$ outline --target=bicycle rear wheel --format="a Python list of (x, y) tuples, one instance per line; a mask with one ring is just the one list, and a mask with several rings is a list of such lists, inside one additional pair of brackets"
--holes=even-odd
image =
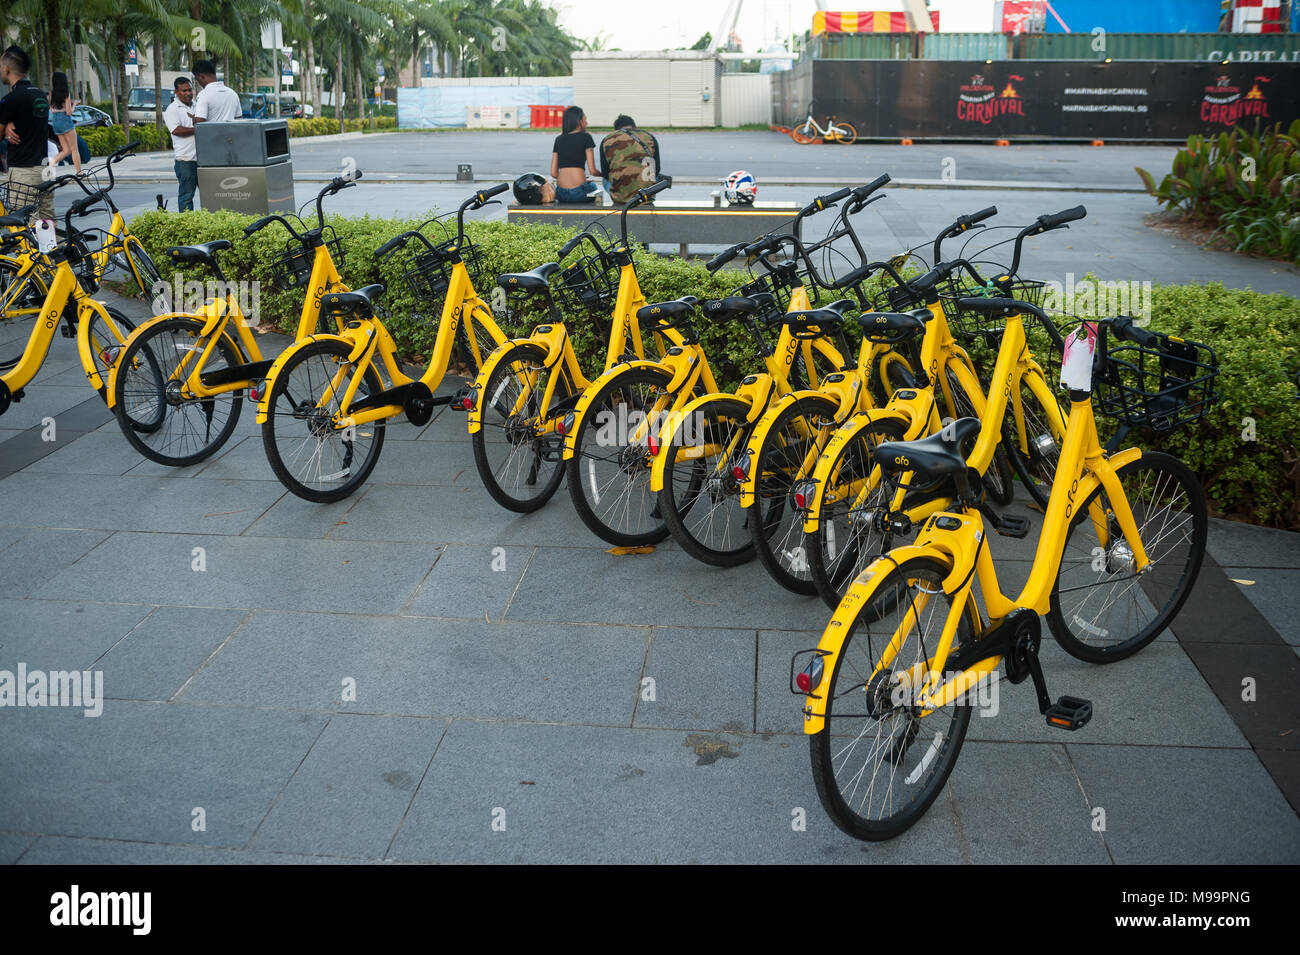
[(574, 440), (574, 454), (566, 463), (567, 486), (578, 514), (586, 526), (602, 539), (617, 546), (637, 546), (661, 543), (670, 533), (658, 506), (657, 497), (650, 489), (650, 458), (648, 446), (637, 435), (645, 430), (641, 424), (653, 411), (670, 378), (665, 373), (645, 368), (631, 368), (607, 382), (589, 405)]
[[(809, 739), (812, 770), (819, 798), (827, 814), (841, 830), (859, 839), (879, 841), (895, 837), (916, 823), (942, 790), (958, 757), (971, 718), (971, 706), (957, 701), (921, 717), (904, 675), (920, 667), (936, 652), (951, 602), (941, 585), (950, 567), (931, 558), (915, 558), (890, 571), (864, 600), (849, 627), (827, 683), (825, 726)], [(972, 639), (970, 613), (963, 614), (952, 645), (953, 650)], [(888, 665), (882, 665), (883, 654), (897, 633), (902, 633), (901, 645)]]
[(817, 395), (798, 399), (783, 410), (768, 432), (751, 465), (755, 470), (755, 497), (750, 509), (758, 509), (749, 522), (757, 554), (766, 570), (782, 586), (795, 593), (811, 596), (816, 593), (807, 554), (808, 546), (803, 528), (803, 514), (794, 504), (792, 492), (796, 482), (811, 478), (818, 456), (831, 437), (837, 404), (829, 398)]
[[(1092, 663), (1108, 663), (1128, 657), (1155, 639), (1172, 621), (1190, 593), (1202, 563), (1208, 531), (1208, 519), (1204, 495), (1197, 477), (1177, 458), (1158, 452), (1144, 452), (1141, 458), (1119, 469), (1118, 475), (1150, 564), (1141, 575), (1133, 570), (1131, 551), (1112, 514), (1110, 499), (1099, 485), (1080, 505), (1071, 522), (1047, 618), (1054, 637), (1069, 654)], [(1103, 541), (1093, 521), (1092, 506), (1100, 505), (1107, 540)]]
[(740, 506), (739, 486), (731, 467), (744, 452), (752, 426), (745, 419), (751, 407), (741, 399), (711, 402), (681, 423), (663, 453), (668, 455), (663, 486), (658, 495), (659, 508), (672, 535), (687, 553), (703, 562), (716, 566), (734, 566), (752, 559), (755, 548), (748, 524), (751, 514)]
[(855, 143), (857, 138), (857, 132), (855, 127), (847, 122), (837, 121), (835, 125), (842, 131), (836, 141), (846, 145), (851, 145)]
[(159, 270), (140, 240), (134, 236), (128, 236), (123, 243), (123, 252), (131, 274), (136, 281), (145, 297), (151, 299), (156, 293), (156, 284), (162, 282)]
[(873, 488), (868, 485), (875, 465), (875, 448), (884, 441), (901, 440), (906, 433), (902, 422), (882, 419), (869, 429), (865, 428), (841, 448), (828, 474), (817, 530), (808, 537), (808, 552), (811, 574), (818, 593), (832, 609), (837, 607), (851, 583), (864, 568), (893, 545), (893, 535), (876, 527), (877, 511), (888, 507), (892, 490), (886, 482), (880, 480)]
[[(242, 391), (230, 390), (206, 399), (187, 395), (182, 384), (194, 369), (195, 360), (210, 342), (200, 336), (204, 322), (189, 318), (166, 319), (148, 328), (123, 351), (115, 380), (114, 412), (122, 432), (132, 446), (150, 460), (172, 467), (190, 466), (210, 457), (230, 439), (242, 411)], [(202, 369), (205, 374), (238, 366), (244, 358), (224, 333), (214, 346)]]
[(44, 278), (35, 270), (24, 277), (19, 278), (20, 262), (4, 255), (0, 260), (0, 303), (4, 307), (0, 314), (0, 372), (6, 372), (17, 365), (23, 354), (48, 291)]
[[(546, 426), (553, 425), (557, 406), (571, 407), (574, 388), (561, 358), (552, 368), (545, 365), (546, 351), (538, 345), (520, 344), (512, 347), (496, 366), (484, 389), (480, 429), (471, 436), (476, 465), (487, 492), (502, 506), (517, 513), (529, 513), (542, 507), (556, 492), (564, 476), (563, 437)], [(549, 381), (556, 380), (550, 408), (540, 407)]]
[[(347, 360), (351, 348), (337, 340), (320, 340), (305, 345), (286, 362), (271, 383), (267, 418), (261, 429), (264, 447), (274, 473), (289, 491), (306, 500), (324, 503), (345, 499), (365, 481), (377, 462), (385, 436), (385, 421), (376, 421), (346, 429), (336, 429), (333, 422), (339, 411), (339, 400), (357, 373), (357, 366)], [(353, 401), (384, 390), (374, 367), (367, 365)]]

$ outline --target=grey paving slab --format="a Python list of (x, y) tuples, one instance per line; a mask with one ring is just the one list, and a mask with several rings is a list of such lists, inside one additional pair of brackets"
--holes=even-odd
[[(594, 622), (647, 622), (676, 627), (736, 627), (748, 630), (756, 619), (773, 628), (803, 630), (824, 625), (829, 613), (820, 598), (796, 596), (775, 585), (755, 563), (727, 569), (705, 567), (676, 553), (658, 552), (646, 555), (618, 556), (592, 549), (563, 550), (541, 546), (532, 561), (508, 613), (510, 619), (555, 620), (577, 619)], [(599, 581), (599, 601), (574, 601), (574, 581)]]
[[(64, 569), (75, 563), (94, 548), (109, 537), (109, 533), (104, 531), (14, 528), (0, 528), (0, 591), (9, 597), (23, 597), (45, 586)], [(3, 520), (16, 520), (26, 516), (19, 511), (7, 508)], [(58, 600), (58, 592), (49, 596)]]
[(31, 385), (26, 389), (26, 395), (23, 400), (12, 404), (3, 417), (6, 428), (27, 429), (36, 426), (43, 426), (44, 419), (53, 418), (55, 422), (55, 433), (57, 434), (59, 414), (78, 405), (95, 394), (84, 379), (79, 386)]
[(1225, 570), (1241, 592), (1264, 617), (1281, 638), (1293, 646), (1300, 646), (1300, 569), (1285, 569), (1250, 567), (1232, 567)]
[[(533, 514), (518, 515), (501, 508), (482, 487), (432, 489), (408, 486), (375, 485), (368, 489), (362, 501), (347, 516), (347, 523), (330, 534), (336, 539), (408, 541), (430, 541), (487, 545), (530, 545), (559, 542), (585, 547), (607, 547), (578, 521), (565, 491)], [(281, 514), (268, 514), (267, 524), (278, 528)]]
[(40, 837), (19, 862), (26, 865), (326, 865), (351, 864), (366, 861), (327, 856), (315, 856), (276, 852), (218, 848), (47, 835)]
[(371, 483), (427, 486), (457, 486), (482, 491), (482, 483), (475, 465), (471, 444), (467, 441), (439, 441), (410, 440), (397, 442), (390, 447), (386, 442), (379, 461), (371, 478)]
[(339, 714), (334, 717), (280, 796), (251, 843), (251, 848), (376, 859), (384, 857), (450, 721), (445, 720)]
[(1246, 567), (1265, 568), (1274, 567), (1300, 569), (1300, 533), (1260, 527), (1216, 519), (1210, 519), (1207, 550), (1222, 567)]
[[(64, 709), (7, 709), (4, 714), (6, 745), (0, 753), (0, 828), (41, 833), (206, 845), (243, 846), (326, 723), (323, 715), (280, 711), (220, 709), (120, 701), (107, 704), (100, 718), (84, 718), (80, 711)], [(193, 831), (194, 808), (205, 809), (206, 831)]]
[(968, 736), (949, 780), (947, 796), (957, 816), (963, 845), (963, 861), (978, 864), (1107, 864), (1111, 861), (1100, 833), (1093, 832), (1091, 812), (1063, 745), (1011, 745), (971, 741)]
[(69, 527), (163, 531), (167, 532), (235, 534), (243, 530), (285, 493), (284, 488), (264, 482), (238, 481), (178, 481), (170, 477), (108, 478), (101, 475), (20, 473), (5, 479), (4, 491), (16, 517), (29, 527)]
[(39, 837), (33, 834), (0, 832), (0, 864), (11, 865), (19, 861)]
[(1284, 645), (1229, 645), (1195, 644), (1188, 648), (1189, 653), (1233, 720), (1257, 751), (1277, 749), (1300, 751), (1300, 707), (1297, 703), (1296, 688), (1300, 683), (1300, 664), (1291, 648)]
[[(180, 701), (337, 710), (378, 714), (441, 716), (630, 725), (648, 637), (646, 628), (564, 626), (402, 617), (397, 618), (259, 612), (246, 622), (179, 697)], [(344, 679), (355, 680), (355, 701), (342, 701)]]
[[(780, 737), (767, 740), (751, 735), (457, 721), (452, 724), (396, 838), (389, 858), (465, 862), (671, 863), (690, 862), (872, 863), (960, 861), (958, 834), (951, 813), (938, 806), (901, 840), (868, 846), (840, 833), (822, 812), (809, 773), (806, 752)], [(493, 831), (493, 819), (504, 820), (504, 831)], [(795, 831), (799, 809), (807, 828)]]
[[(295, 541), (174, 534), (120, 533), (73, 569), (56, 575), (41, 591), (42, 597), (132, 601), (146, 599), (157, 605), (192, 607), (316, 610), (349, 613), (392, 613), (402, 606), (436, 560), (437, 548), (429, 547), (394, 561), (392, 547), (370, 542)], [(195, 571), (195, 548), (203, 548), (204, 572)], [(122, 567), (132, 567), (132, 575), (124, 581)]]
[(95, 662), (95, 668), (104, 672), (105, 692), (110, 699), (169, 701), (247, 616), (247, 611), (196, 608), (159, 607)]
[(1105, 842), (1113, 858), (1118, 864), (1297, 864), (1300, 860), (1300, 820), (1254, 755), (1247, 751), (1218, 749), (1073, 745), (1067, 747), (1091, 806), (1105, 809)]
[(1093, 702), (1093, 720), (1079, 731), (1067, 732), (1048, 726), (1039, 711), (1031, 682), (1015, 685), (1003, 680), (977, 695), (981, 703), (971, 721), (969, 734), (972, 739), (1041, 742), (1121, 743), (1249, 748), (1249, 743), (1185, 653), (1177, 644), (1156, 642), (1126, 660), (1102, 666), (1074, 660), (1046, 636), (1039, 655), (1052, 699), (1069, 694)]
[[(144, 463), (159, 467), (141, 456), (127, 441), (115, 425), (113, 429), (77, 435), (58, 449), (27, 466), (24, 470), (29, 473), (100, 475), (122, 475), (140, 467)], [(174, 476), (187, 476), (196, 473), (197, 469), (168, 469)]]
[(233, 435), (228, 445), (212, 458), (194, 466), (191, 470), (207, 479), (224, 479), (278, 481), (267, 459), (260, 433), (242, 434)]
[(655, 627), (639, 691), (634, 726), (715, 730), (747, 733), (753, 730), (754, 695), (753, 682), (757, 636), (754, 631)]
[(137, 604), (120, 604), (8, 599), (0, 599), (0, 667), (11, 669), (21, 661), (31, 669), (86, 669), (96, 665), (102, 655), (143, 621), (154, 608)]
[(501, 620), (535, 550), (530, 547), (467, 545), (449, 545), (443, 549), (432, 570), (402, 612), (417, 616), (460, 617), (482, 620), (486, 614), (493, 621)]
[[(286, 492), (242, 533), (248, 537), (288, 539), (319, 539), (332, 537), (349, 523), (349, 515), (373, 489), (373, 485), (366, 485), (347, 498), (340, 501), (322, 504), (308, 501)], [(399, 537), (394, 540), (413, 540), (409, 537)], [(277, 481), (275, 486), (283, 488)]]

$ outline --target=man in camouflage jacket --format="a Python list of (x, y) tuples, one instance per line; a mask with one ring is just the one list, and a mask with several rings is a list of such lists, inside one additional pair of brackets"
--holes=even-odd
[(649, 132), (639, 129), (630, 117), (624, 114), (616, 118), (613, 132), (604, 137), (600, 146), (602, 178), (608, 182), (613, 204), (620, 205), (630, 201), (638, 190), (654, 183), (660, 176), (660, 149), (656, 138)]

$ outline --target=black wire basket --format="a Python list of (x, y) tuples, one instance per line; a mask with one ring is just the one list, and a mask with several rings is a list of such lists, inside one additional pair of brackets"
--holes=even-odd
[(1015, 278), (996, 286), (980, 287), (955, 276), (940, 284), (940, 298), (949, 327), (957, 337), (974, 338), (981, 335), (992, 336), (999, 334), (1005, 328), (1005, 318), (990, 315), (961, 308), (959, 304), (960, 299), (968, 297), (994, 297), (1015, 299), (1042, 308), (1048, 286), (1045, 282)]
[(3, 214), (11, 215), (28, 206), (38, 204), (42, 195), (36, 187), (14, 180), (6, 181), (0, 178), (0, 203), (3, 207)]
[(561, 270), (552, 288), (558, 304), (565, 312), (584, 310), (602, 312), (611, 311), (617, 291), (618, 279), (618, 266), (608, 257), (602, 258), (594, 253), (586, 253)]
[(429, 301), (441, 298), (449, 288), (452, 274), (457, 258), (465, 264), (471, 283), (476, 286), (481, 283), (483, 270), (481, 253), (478, 246), (466, 235), (461, 239), (451, 238), (413, 256), (406, 264), (404, 275), (412, 293), (416, 298)]
[[(286, 243), (286, 251), (271, 261), (269, 266), (272, 284), (282, 291), (289, 291), (307, 286), (315, 261), (315, 250), (313, 246), (289, 238)], [(345, 262), (345, 252), (340, 240), (332, 226), (326, 225), (322, 231), (321, 237), (330, 254), (336, 269), (340, 268)]]
[(788, 307), (792, 290), (788, 284), (775, 280), (769, 273), (756, 276), (730, 293), (734, 296), (743, 296), (747, 297), (765, 293), (773, 296), (771, 303), (758, 309), (753, 318), (758, 324), (769, 326), (780, 323)]
[(1128, 342), (1108, 343), (1104, 357), (1099, 353), (1093, 378), (1094, 410), (1130, 428), (1146, 428), (1160, 435), (1205, 417), (1220, 400), (1214, 384), (1219, 371), (1216, 354), (1209, 346), (1175, 337), (1161, 335), (1158, 344), (1146, 346)]

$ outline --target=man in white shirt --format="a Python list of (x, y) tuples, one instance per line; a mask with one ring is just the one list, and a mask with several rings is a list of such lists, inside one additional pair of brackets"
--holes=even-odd
[(194, 118), (191, 108), (194, 98), (192, 84), (188, 79), (181, 77), (174, 81), (175, 98), (164, 112), (164, 120), (171, 135), (174, 153), (174, 167), (179, 186), (177, 211), (182, 212), (193, 210), (193, 198), (197, 185), (197, 167), (194, 137)]
[(195, 63), (193, 70), (195, 80), (200, 84), (201, 90), (196, 99), (193, 114), (195, 124), (202, 122), (226, 122), (239, 119), (243, 111), (238, 94), (217, 79), (215, 65), (210, 61), (202, 60)]

